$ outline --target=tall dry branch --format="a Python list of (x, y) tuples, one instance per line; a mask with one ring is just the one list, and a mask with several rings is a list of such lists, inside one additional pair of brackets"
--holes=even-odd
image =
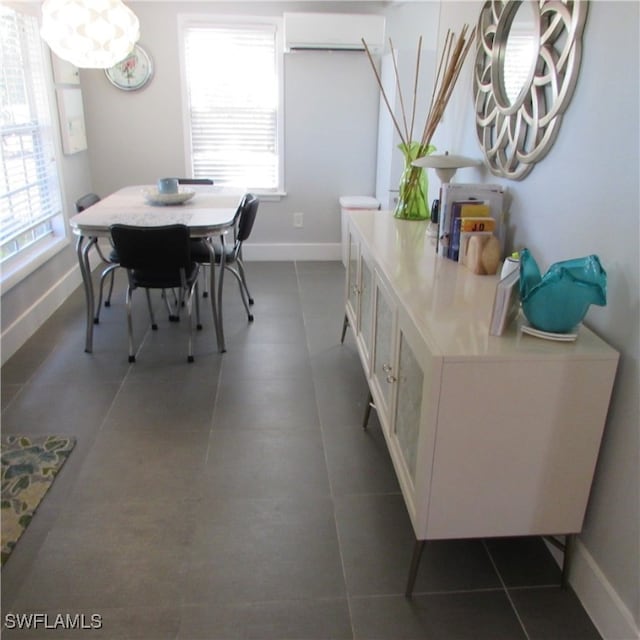
[[(458, 37), (448, 29), (444, 42), (439, 62), (428, 113), (423, 127), (418, 157), (426, 154), (436, 129), (441, 120), (459, 76), (461, 70), (476, 35), (475, 27), (469, 34), (469, 27), (465, 23)], [(404, 129), (401, 128), (386, 93), (369, 47), (363, 38), (362, 41), (382, 96), (393, 123), (395, 129), (402, 143), (407, 147), (412, 141), (414, 129), (422, 40), (421, 36), (418, 45), (412, 102), (410, 127), (407, 118), (404, 97), (402, 93), (395, 52), (391, 40), (390, 42), (396, 88), (398, 95)]]

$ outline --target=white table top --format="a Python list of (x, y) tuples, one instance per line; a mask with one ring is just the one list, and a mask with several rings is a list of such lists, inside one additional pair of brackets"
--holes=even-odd
[[(144, 199), (143, 190), (154, 188), (146, 185), (126, 187), (106, 197), (82, 212), (72, 217), (69, 222), (75, 235), (85, 236), (109, 236), (109, 227), (113, 224), (125, 224), (141, 226), (160, 226), (172, 224), (183, 224), (189, 227), (192, 237), (207, 236), (223, 233), (230, 229), (242, 194), (234, 195), (224, 194), (210, 187), (206, 189), (194, 188), (196, 195), (186, 203), (177, 205), (151, 205)], [(190, 185), (184, 189), (193, 189)]]

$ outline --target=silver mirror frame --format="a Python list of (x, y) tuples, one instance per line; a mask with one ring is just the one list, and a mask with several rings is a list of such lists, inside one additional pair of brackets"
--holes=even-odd
[[(476, 133), (491, 172), (495, 175), (515, 180), (522, 180), (549, 151), (558, 134), (562, 118), (572, 98), (578, 77), (582, 50), (582, 36), (588, 10), (588, 2), (584, 0), (488, 0), (481, 9), (477, 32), (477, 48), (474, 72), (474, 90)], [(512, 104), (505, 98), (503, 77), (504, 54), (511, 24), (523, 1), (531, 3), (538, 20), (538, 35), (539, 43), (536, 61), (526, 85)]]

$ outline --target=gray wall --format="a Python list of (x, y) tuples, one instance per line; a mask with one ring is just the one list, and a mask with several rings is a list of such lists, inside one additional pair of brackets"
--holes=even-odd
[[(510, 238), (514, 247), (528, 246), (544, 271), (555, 261), (597, 253), (608, 273), (608, 305), (591, 308), (585, 322), (622, 354), (584, 529), (580, 537), (583, 564), (592, 562), (615, 594), (624, 604), (637, 629), (640, 619), (640, 488), (638, 388), (640, 275), (639, 252), (639, 115), (638, 36), (640, 5), (636, 2), (591, 2), (585, 30), (582, 66), (574, 97), (562, 122), (558, 138), (548, 156), (521, 182), (496, 179), (485, 168), (459, 170), (455, 181), (502, 182), (512, 193)], [(470, 75), (460, 85), (435, 138), (438, 148), (479, 158), (482, 152), (476, 139)], [(439, 37), (447, 27), (458, 28), (465, 22), (475, 25), (481, 5), (477, 2), (443, 2)], [(613, 624), (603, 632), (625, 640), (635, 636)], [(594, 600), (587, 604), (596, 618), (601, 601), (608, 594), (584, 594)]]
[[(376, 134), (378, 107), (376, 86), (365, 53), (309, 51), (286, 54), (284, 64), (285, 160), (285, 197), (278, 202), (263, 201), (250, 243), (336, 243), (340, 242), (338, 196), (345, 194), (374, 193)], [(281, 2), (247, 3), (130, 2), (141, 21), (141, 42), (153, 56), (156, 72), (151, 83), (139, 92), (122, 92), (111, 86), (101, 71), (87, 70), (80, 72), (85, 101), (90, 160), (96, 191), (107, 193), (128, 184), (154, 183), (162, 175), (186, 175), (179, 67), (177, 14), (253, 14), (281, 16), (284, 10), (323, 11), (339, 10), (365, 13), (382, 9), (382, 3)], [(304, 212), (304, 228), (293, 228), (293, 212)]]

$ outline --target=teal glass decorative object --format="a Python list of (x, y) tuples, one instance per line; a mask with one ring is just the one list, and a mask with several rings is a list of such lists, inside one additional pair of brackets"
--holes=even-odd
[(542, 331), (556, 333), (569, 333), (583, 320), (591, 304), (606, 306), (606, 273), (596, 255), (554, 263), (542, 277), (535, 260), (526, 248), (520, 253), (520, 293), (523, 313), (533, 327)]

